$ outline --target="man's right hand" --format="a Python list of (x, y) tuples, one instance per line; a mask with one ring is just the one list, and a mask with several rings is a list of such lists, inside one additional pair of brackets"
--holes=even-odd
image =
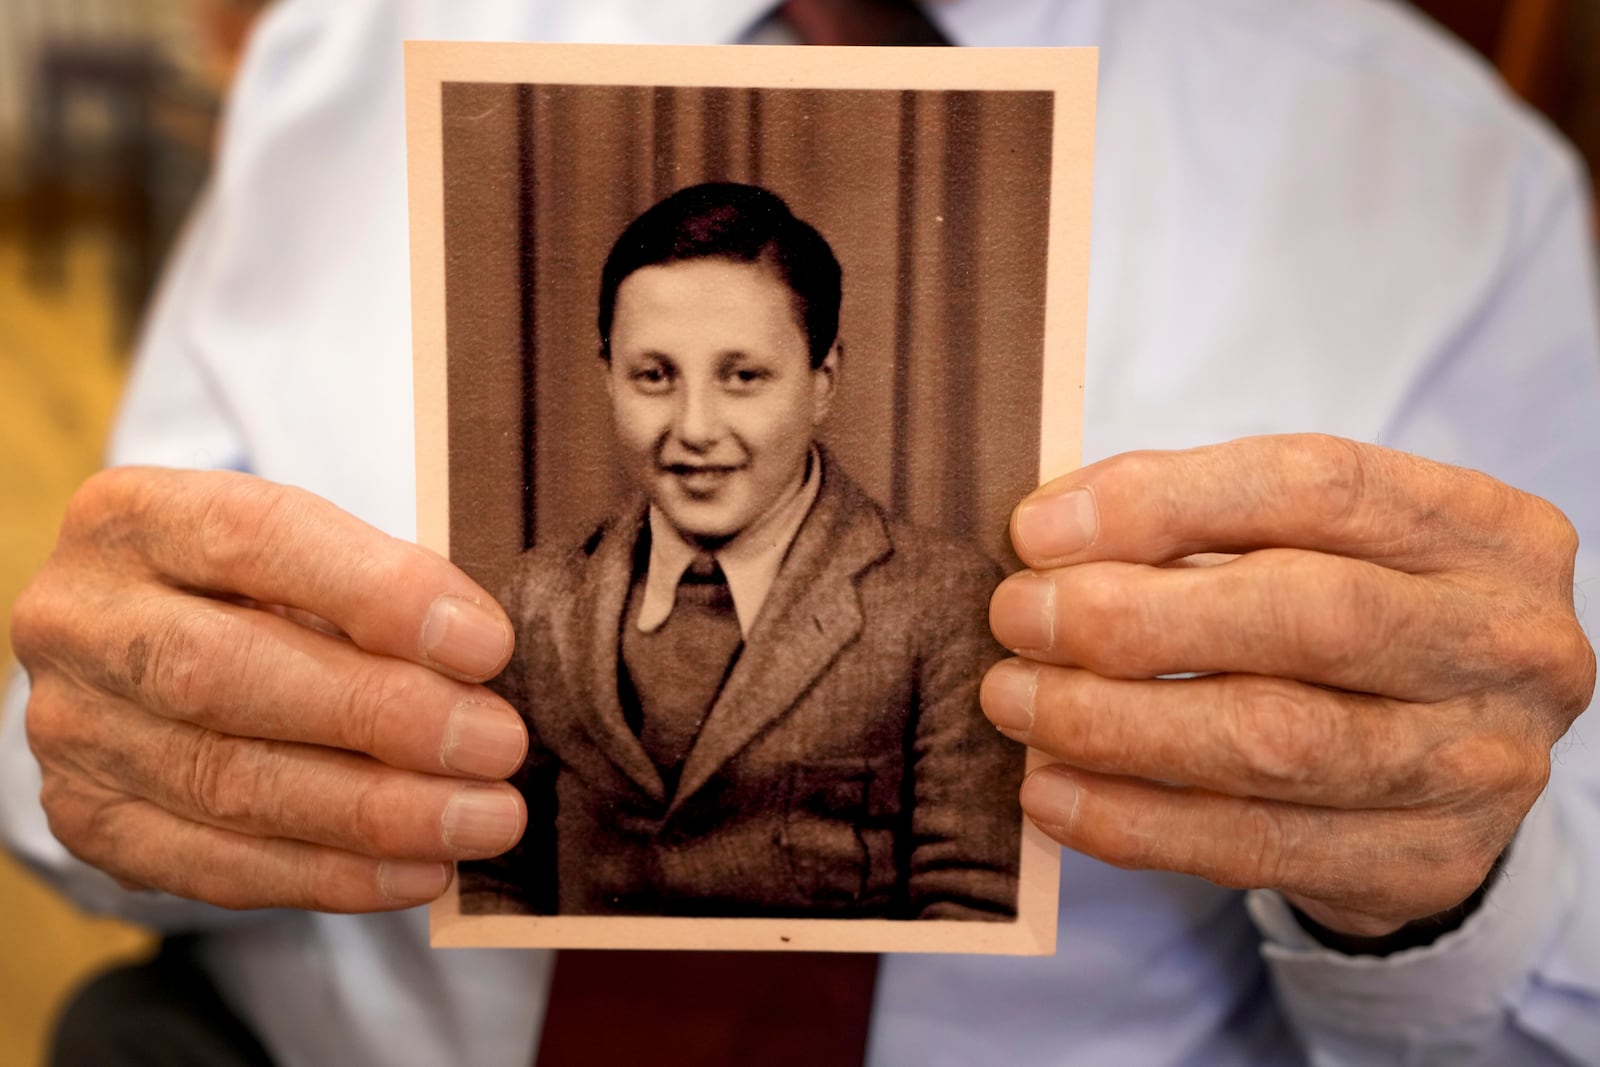
[(243, 475), (126, 468), (95, 475), (73, 498), (55, 552), (16, 605), (12, 643), (32, 682), (26, 729), (43, 774), (42, 802), (54, 833), (71, 852), (132, 888), (156, 889), (232, 908), (281, 906), (344, 912), (402, 909), (440, 896), (449, 883), (452, 860), (492, 857), (517, 843), (527, 817), (519, 793), (503, 780), (521, 765), (529, 739), (518, 713), (480, 684), (504, 667), (514, 642), (511, 626), (491, 596), (438, 555), (385, 535), (311, 494)]

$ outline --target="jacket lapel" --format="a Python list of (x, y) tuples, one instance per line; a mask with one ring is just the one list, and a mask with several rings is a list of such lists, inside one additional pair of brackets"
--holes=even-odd
[(633, 553), (644, 515), (643, 506), (625, 513), (630, 519), (607, 527), (600, 539), (577, 597), (576, 609), (569, 628), (576, 645), (565, 666), (573, 682), (572, 693), (586, 705), (576, 718), (593, 743), (614, 765), (658, 803), (665, 800), (665, 788), (658, 771), (624, 717), (618, 690), (619, 634), (632, 575)]
[(878, 507), (828, 459), (824, 468), (824, 484), (812, 511), (799, 530), (736, 665), (710, 711), (687, 758), (669, 815), (706, 783), (724, 763), (796, 703), (846, 646), (857, 638), (864, 623), (854, 577), (891, 550)]

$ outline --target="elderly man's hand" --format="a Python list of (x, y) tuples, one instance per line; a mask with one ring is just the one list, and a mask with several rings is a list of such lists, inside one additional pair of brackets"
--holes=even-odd
[(230, 907), (292, 906), (338, 912), (404, 908), (436, 897), (448, 886), (451, 860), (492, 856), (517, 842), (526, 817), (519, 793), (503, 781), (523, 760), (528, 736), (514, 709), (477, 683), (499, 672), (512, 650), (511, 626), (491, 597), (439, 556), (382, 534), (307, 493), (240, 475), (121, 468), (94, 477), (74, 497), (54, 555), (17, 604), (12, 638), (32, 682), (27, 731), (43, 772), (43, 804), (55, 834), (72, 852), (129, 886), (158, 889)]
[(1029, 816), (1063, 844), (1119, 866), (1181, 870), (1227, 886), (1279, 888), (1314, 921), (1346, 935), (1377, 937), (1460, 904), (1485, 878), (1548, 779), (1551, 748), (1586, 705), (1594, 687), (1595, 658), (1572, 609), (1575, 532), (1554, 506), (1477, 473), (1329, 437), (1254, 438), (1182, 453), (1126, 453), (1044, 486), (1020, 505), (1013, 519), (1013, 543), (1030, 569), (1003, 582), (990, 605), (994, 634), (1020, 657), (995, 666), (981, 690), (985, 712), (1006, 733), (1064, 761), (1031, 775), (1021, 801)]

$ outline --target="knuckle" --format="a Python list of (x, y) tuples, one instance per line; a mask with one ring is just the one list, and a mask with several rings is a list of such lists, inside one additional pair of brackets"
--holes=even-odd
[(1126, 811), (1124, 818), (1109, 822), (1080, 817), (1072, 828), (1074, 835), (1085, 845), (1086, 849), (1103, 861), (1119, 868), (1134, 870), (1151, 868), (1159, 865), (1162, 835), (1162, 829), (1152, 825), (1152, 821), (1140, 807)]
[(340, 747), (378, 756), (385, 748), (385, 726), (405, 710), (419, 704), (417, 679), (398, 663), (373, 659), (348, 675), (330, 723), (335, 735), (332, 740)]
[(1574, 662), (1570, 695), (1566, 707), (1570, 715), (1567, 725), (1585, 710), (1592, 701), (1597, 686), (1597, 659), (1595, 649), (1580, 627), (1575, 624), (1569, 629), (1569, 639), (1574, 649)]
[(405, 851), (398, 838), (396, 822), (401, 806), (394, 803), (392, 796), (378, 784), (357, 788), (351, 805), (347, 829), (350, 843), (361, 851), (393, 856)]
[(22, 591), (13, 605), (11, 633), (12, 646), (18, 662), (34, 678), (55, 669), (68, 669), (91, 631), (84, 625), (90, 618), (82, 583), (70, 580), (52, 563), (48, 563)]
[(1556, 559), (1564, 564), (1569, 571), (1573, 567), (1580, 547), (1580, 535), (1575, 525), (1568, 516), (1552, 503), (1541, 501), (1550, 512), (1552, 529), (1549, 539), (1550, 548)]
[(45, 579), (41, 576), (36, 578), (25, 587), (13, 605), (11, 641), (19, 663), (31, 670), (42, 665), (53, 643), (47, 635), (56, 604), (48, 591)]
[(214, 856), (187, 871), (175, 891), (178, 895), (202, 901), (224, 909), (239, 911), (275, 904), (292, 907), (292, 902), (270, 900), (271, 891), (247, 879), (240, 878), (238, 872), (227, 867)]
[(1301, 468), (1305, 476), (1307, 508), (1320, 524), (1335, 528), (1345, 527), (1361, 514), (1368, 493), (1369, 459), (1363, 447), (1350, 440), (1326, 434), (1307, 434), (1293, 436), (1288, 462)]
[(1429, 906), (1428, 911), (1437, 912), (1470, 895), (1487, 872), (1488, 864), (1479, 859), (1474, 850), (1458, 848), (1452, 850), (1452, 855), (1440, 858), (1438, 866), (1440, 873), (1440, 884), (1438, 890), (1438, 900)]
[(187, 598), (155, 622), (147, 631), (134, 636), (129, 642), (125, 670), (131, 689), (143, 693), (162, 706), (201, 721), (227, 697), (226, 686), (237, 678), (233, 669), (242, 650), (250, 648), (250, 635), (226, 612), (204, 602)]
[(1538, 560), (1545, 564), (1544, 569), (1557, 575), (1563, 588), (1562, 595), (1570, 591), (1570, 582), (1580, 544), (1579, 534), (1575, 526), (1564, 512), (1553, 503), (1543, 498), (1519, 491), (1528, 513), (1526, 520), (1518, 525), (1519, 529), (1530, 531), (1531, 547)]
[(397, 589), (415, 588), (432, 580), (430, 561), (411, 545), (385, 537), (372, 545), (366, 559), (366, 580), (371, 583), (372, 588)]
[(91, 824), (90, 811), (74, 787), (62, 775), (47, 773), (42, 777), (39, 799), (52, 833), (57, 839), (70, 848), (75, 848), (85, 843), (86, 830)]
[[(1138, 450), (1121, 453), (1097, 462), (1089, 484), (1097, 489), (1111, 490), (1111, 499), (1130, 493), (1135, 494), (1142, 509), (1154, 512), (1150, 517), (1152, 528), (1165, 531), (1181, 531), (1189, 524), (1190, 516), (1182, 513), (1183, 503), (1162, 488), (1172, 480), (1176, 471), (1195, 466), (1203, 466), (1205, 461), (1198, 456), (1206, 450), (1197, 449), (1184, 452), (1153, 450)], [(1170, 552), (1183, 542), (1176, 535), (1170, 535), (1172, 542), (1165, 549)]]
[(263, 782), (261, 769), (243, 767), (245, 749), (241, 743), (208, 731), (196, 730), (184, 745), (178, 762), (186, 800), (202, 818), (213, 823), (229, 826), (239, 825), (257, 814), (256, 797), (274, 795), (270, 781)]
[(1452, 887), (1445, 902), (1435, 911), (1441, 911), (1458, 906), (1472, 896), (1490, 875), (1499, 854), (1498, 849), (1492, 850), (1479, 848), (1466, 852), (1449, 870), (1448, 880)]
[(220, 585), (225, 584), (227, 577), (239, 574), (272, 550), (273, 540), (272, 518), (277, 510), (271, 497), (278, 495), (271, 483), (245, 478), (230, 478), (207, 496), (194, 521), (190, 539), (199, 572)]
[(129, 550), (139, 553), (151, 515), (162, 517), (165, 511), (163, 495), (168, 472), (136, 467), (114, 467), (97, 472), (85, 481), (67, 502), (59, 542), (63, 548), (83, 550), (96, 557), (104, 558)]
[(50, 678), (34, 679), (24, 711), (24, 731), (30, 748), (42, 764), (52, 754), (68, 747), (82, 732), (77, 727), (73, 704), (59, 695)]
[(1259, 684), (1236, 687), (1224, 723), (1230, 754), (1255, 789), (1273, 794), (1307, 784), (1322, 774), (1337, 740), (1324, 710), (1288, 684), (1262, 678)]
[(1547, 750), (1540, 754), (1528, 753), (1522, 764), (1522, 772), (1519, 776), (1520, 787), (1514, 795), (1520, 798), (1522, 811), (1518, 815), (1524, 815), (1545, 791), (1549, 784), (1552, 772), (1551, 760)]
[(1412, 613), (1404, 596), (1390, 595), (1394, 591), (1377, 581), (1362, 564), (1337, 558), (1325, 560), (1305, 555), (1298, 564), (1308, 584), (1295, 587), (1322, 590), (1315, 610), (1306, 611), (1303, 604), (1298, 614), (1301, 637), (1308, 652), (1330, 677), (1347, 678), (1366, 673), (1373, 649), (1390, 647), (1413, 630)]
[(1107, 714), (1108, 703), (1088, 703), (1086, 690), (1065, 705), (1058, 730), (1063, 736), (1063, 747), (1071, 749), (1070, 755), (1102, 769), (1112, 772), (1124, 771), (1139, 766), (1144, 754), (1144, 746), (1136, 731), (1130, 731), (1121, 717), (1115, 713)]
[(1254, 805), (1239, 822), (1238, 830), (1239, 836), (1236, 865), (1230, 869), (1221, 869), (1209, 873), (1213, 880), (1238, 888), (1271, 888), (1290, 884), (1287, 874), (1287, 836), (1283, 822), (1273, 811)]
[(1509, 805), (1519, 807), (1519, 817), (1544, 789), (1550, 774), (1549, 751), (1534, 744), (1497, 735), (1480, 734), (1456, 739), (1439, 745), (1434, 751), (1432, 760), (1433, 778), (1441, 803), (1448, 808), (1478, 808), (1487, 797), (1495, 800), (1494, 811)]
[(1154, 631), (1149, 618), (1151, 611), (1144, 598), (1130, 596), (1122, 565), (1097, 563), (1080, 565), (1065, 572), (1057, 599), (1058, 609), (1065, 617), (1067, 625), (1058, 627), (1058, 645), (1063, 646), (1060, 650), (1084, 666), (1103, 674), (1120, 675), (1135, 672), (1138, 664), (1153, 653), (1152, 641), (1159, 631)]
[(1393, 605), (1357, 563), (1295, 550), (1265, 549), (1249, 555), (1250, 567), (1237, 570), (1238, 581), (1259, 592), (1251, 599), (1260, 600), (1261, 639), (1266, 647), (1281, 647), (1296, 668), (1309, 668), (1320, 676), (1342, 678), (1359, 669), (1375, 643), (1403, 625)]
[(1549, 782), (1551, 774), (1551, 745), (1523, 742), (1503, 744), (1504, 751), (1499, 761), (1505, 794), (1516, 799), (1522, 809), (1518, 814), (1519, 819), (1544, 791)]
[(1298, 557), (1294, 578), (1295, 588), (1318, 588), (1324, 595), (1316, 610), (1304, 613), (1305, 635), (1310, 643), (1331, 653), (1341, 661), (1356, 634), (1369, 634), (1373, 625), (1384, 626), (1390, 622), (1387, 606), (1358, 569), (1341, 559), (1322, 560), (1309, 555)]
[(1555, 723), (1557, 736), (1564, 734), (1567, 728), (1588, 706), (1594, 694), (1596, 683), (1596, 656), (1594, 648), (1574, 615), (1564, 610), (1550, 625), (1540, 629), (1546, 638), (1529, 650), (1533, 673), (1552, 694), (1552, 704), (1557, 716)]
[(1105, 460), (1103, 469), (1109, 478), (1135, 485), (1146, 485), (1160, 480), (1171, 461), (1173, 453), (1146, 449), (1125, 452)]
[(107, 506), (117, 493), (117, 487), (123, 475), (119, 468), (110, 468), (93, 473), (79, 485), (69, 498), (64, 511), (61, 531), (64, 537), (96, 524), (103, 514), (117, 509)]
[(138, 479), (135, 469), (113, 467), (96, 472), (84, 481), (68, 500), (63, 519), (62, 535), (69, 538), (78, 534), (102, 532), (105, 523), (129, 512)]
[(298, 906), (317, 911), (332, 913), (348, 913), (383, 910), (386, 905), (379, 886), (378, 861), (362, 857), (322, 855), (307, 858), (302, 874), (303, 900)]
[(34, 681), (23, 712), (23, 731), (29, 747), (45, 773), (55, 771), (77, 780), (115, 782), (124, 779), (129, 763), (123, 707), (70, 681), (54, 676), (46, 676)]
[[(271, 866), (270, 889), (265, 896), (252, 885), (249, 897), (241, 896), (235, 907), (279, 906), (328, 913), (345, 913), (371, 910), (380, 906), (375, 861), (327, 847), (302, 843), (280, 842)], [(238, 894), (239, 887), (223, 884), (221, 889)]]
[(1508, 612), (1485, 632), (1481, 640), (1491, 647), (1482, 648), (1479, 658), (1490, 681), (1510, 693), (1521, 692), (1553, 743), (1589, 705), (1596, 686), (1596, 658), (1594, 649), (1572, 609), (1564, 604), (1552, 608), (1537, 607)]
[(1575, 619), (1564, 619), (1554, 627), (1542, 655), (1534, 661), (1534, 670), (1546, 689), (1553, 692), (1556, 709), (1565, 713), (1565, 722), (1561, 723), (1561, 731), (1588, 706), (1595, 690), (1596, 678), (1595, 651)]
[(1484, 820), (1432, 826), (1427, 841), (1419, 847), (1420, 857), (1427, 867), (1438, 872), (1436, 891), (1439, 897), (1429, 912), (1438, 912), (1455, 906), (1472, 894), (1488, 877), (1514, 831), (1514, 825), (1506, 829), (1499, 820)]
[(79, 828), (77, 856), (105, 868), (124, 852), (123, 845), (124, 834), (119, 816), (130, 801), (126, 798), (103, 797), (96, 799), (85, 799), (81, 804), (82, 817)]
[(301, 842), (278, 840), (254, 856), (251, 877), (243, 877), (227, 855), (212, 856), (190, 873), (180, 893), (231, 910), (247, 910), (265, 907), (276, 907), (328, 912), (361, 910), (347, 882), (346, 864), (338, 862), (337, 852)]
[(306, 863), (302, 873), (297, 876), (295, 885), (291, 892), (291, 906), (298, 909), (331, 914), (341, 914), (364, 909), (355, 900), (349, 886), (330, 880), (328, 875), (318, 871), (316, 864)]
[(1116, 768), (1126, 766), (1127, 746), (1104, 725), (1115, 716), (1105, 715), (1105, 706), (1092, 703), (1089, 691), (1092, 677), (1084, 672), (1040, 667), (1034, 722), (1030, 743), (1069, 761), (1096, 768)]
[(51, 834), (74, 856), (84, 862), (116, 874), (122, 836), (119, 816), (128, 798), (92, 790), (87, 791), (59, 776), (46, 776), (41, 789), (40, 800)]
[(437, 561), (422, 549), (377, 531), (367, 530), (359, 545), (347, 545), (345, 563), (341, 576), (345, 592), (354, 598), (382, 605), (383, 615), (349, 620), (357, 625), (365, 623), (368, 629), (411, 630), (416, 636), (411, 639), (420, 648), (423, 617), (410, 614), (409, 601), (403, 602), (393, 596), (394, 591), (443, 590), (445, 586)]

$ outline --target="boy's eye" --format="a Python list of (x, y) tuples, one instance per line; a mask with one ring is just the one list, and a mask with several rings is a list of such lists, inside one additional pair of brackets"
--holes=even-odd
[(730, 377), (733, 382), (740, 386), (752, 386), (771, 378), (770, 372), (759, 368), (740, 368), (733, 371)]
[(629, 378), (635, 387), (646, 392), (662, 391), (671, 386), (672, 375), (669, 369), (658, 364), (636, 367), (629, 372)]

